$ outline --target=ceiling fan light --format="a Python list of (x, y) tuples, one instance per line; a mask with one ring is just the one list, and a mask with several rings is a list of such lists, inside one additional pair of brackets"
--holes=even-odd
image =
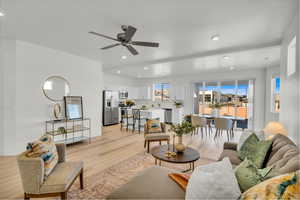
[(124, 60), (125, 59), (127, 59), (127, 56), (123, 55), (121, 58)]

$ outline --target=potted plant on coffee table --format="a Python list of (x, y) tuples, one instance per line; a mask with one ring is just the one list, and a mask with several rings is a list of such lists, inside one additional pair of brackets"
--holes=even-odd
[(175, 146), (176, 151), (179, 153), (180, 153), (184, 152), (185, 148), (185, 147), (182, 141), (182, 137), (185, 133), (186, 134), (190, 133), (195, 130), (195, 128), (191, 123), (187, 121), (183, 121), (183, 122), (179, 124), (171, 125), (171, 131), (173, 131), (176, 135), (178, 138), (178, 142)]

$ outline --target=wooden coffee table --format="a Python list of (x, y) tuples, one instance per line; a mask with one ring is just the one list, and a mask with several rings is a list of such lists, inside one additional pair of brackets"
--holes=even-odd
[(168, 157), (166, 156), (166, 152), (174, 150), (173, 149), (173, 145), (169, 145), (169, 151), (168, 149), (168, 145), (160, 145), (162, 146), (157, 146), (152, 148), (150, 151), (150, 152), (155, 159), (155, 163), (157, 166), (157, 160), (159, 160), (159, 165), (161, 165), (161, 161), (163, 161), (171, 163), (184, 164), (189, 164), (190, 169), (183, 171), (186, 172), (192, 170), (193, 172), (194, 168), (194, 164), (199, 158), (200, 160), (200, 155), (198, 151), (192, 148), (188, 147), (187, 147), (183, 153), (177, 153), (177, 155), (173, 157)]

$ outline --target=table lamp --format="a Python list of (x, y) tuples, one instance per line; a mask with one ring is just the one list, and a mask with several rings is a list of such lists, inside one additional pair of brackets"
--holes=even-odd
[(275, 136), (273, 135), (279, 134), (286, 135), (288, 134), (286, 129), (284, 128), (283, 124), (279, 123), (281, 122), (272, 121), (270, 122), (269, 122), (263, 130), (266, 135), (270, 135), (268, 137), (268, 139), (270, 139)]

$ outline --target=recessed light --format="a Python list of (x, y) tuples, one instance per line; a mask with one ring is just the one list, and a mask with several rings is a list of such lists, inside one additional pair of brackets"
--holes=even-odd
[(232, 66), (231, 65), (230, 70), (234, 70), (234, 67)]
[(127, 56), (124, 55), (120, 58), (124, 59), (127, 59)]
[(225, 56), (227, 55), (223, 56), (223, 59), (228, 60), (229, 58), (229, 56)]
[(220, 37), (219, 35), (213, 35), (212, 37), (211, 35), (211, 40), (216, 41), (217, 41), (221, 38)]
[(142, 68), (145, 70), (146, 70), (150, 69), (147, 67)]
[(4, 13), (0, 11), (0, 17), (2, 17), (6, 15)]
[(117, 74), (120, 74), (122, 72), (119, 70), (118, 69)]

